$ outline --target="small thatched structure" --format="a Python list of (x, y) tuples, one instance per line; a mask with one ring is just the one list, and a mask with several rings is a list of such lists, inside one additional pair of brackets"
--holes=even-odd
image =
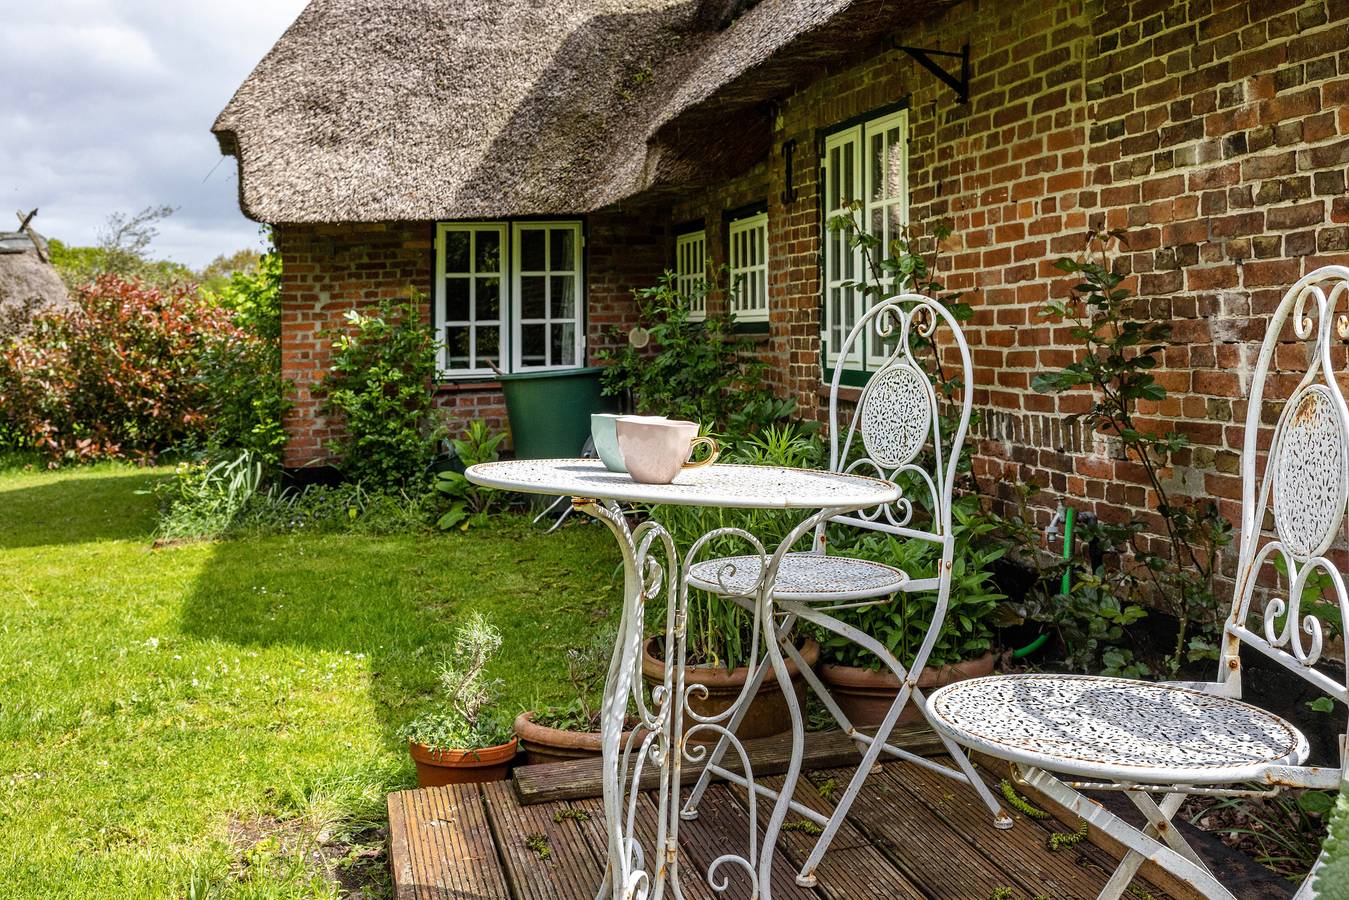
[(6, 330), (6, 322), (11, 328), (17, 319), (23, 318), (38, 310), (69, 307), (70, 300), (66, 286), (49, 260), (45, 239), (29, 229), (16, 232), (0, 232), (0, 330)]
[(952, 0), (521, 0), (313, 0), (242, 85), (213, 126), (223, 152), (238, 157), (241, 207), (250, 217), (271, 223), (417, 221), (588, 212), (633, 196), (681, 184), (764, 153), (770, 136), (764, 102), (818, 75), (820, 65), (906, 21), (951, 4)]

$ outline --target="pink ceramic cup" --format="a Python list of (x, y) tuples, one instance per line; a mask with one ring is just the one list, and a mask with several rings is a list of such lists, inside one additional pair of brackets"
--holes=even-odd
[[(649, 417), (625, 416), (617, 419), (615, 426), (617, 440), (624, 462), (631, 477), (637, 482), (653, 484), (670, 484), (683, 468), (695, 468), (711, 464), (719, 456), (719, 447), (713, 438), (698, 435), (698, 425), (692, 422)], [(699, 445), (707, 445), (709, 452), (707, 459), (695, 463), (689, 461), (692, 451)]]

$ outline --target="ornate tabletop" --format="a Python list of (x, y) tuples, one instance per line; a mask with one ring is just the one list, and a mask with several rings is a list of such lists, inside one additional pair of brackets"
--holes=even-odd
[(585, 459), (545, 459), (504, 461), (474, 465), (465, 472), (470, 481), (483, 486), (520, 492), (575, 496), (599, 500), (737, 508), (782, 509), (860, 509), (897, 501), (900, 490), (891, 482), (875, 478), (824, 471), (765, 466), (718, 464), (682, 471), (670, 485), (636, 483), (628, 474), (609, 472), (600, 461)]

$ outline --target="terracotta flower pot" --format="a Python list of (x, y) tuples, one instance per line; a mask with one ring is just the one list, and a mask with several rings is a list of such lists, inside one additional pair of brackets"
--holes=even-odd
[[(520, 714), (514, 721), (514, 729), (525, 757), (523, 762), (530, 765), (560, 762), (575, 759), (601, 756), (601, 751), (602, 732), (578, 732), (544, 726), (534, 722), (535, 711), (528, 711)], [(632, 730), (623, 733), (624, 745), (632, 734)], [(636, 723), (630, 719), (627, 725), (631, 726)]]
[(452, 784), (474, 783), (505, 780), (509, 766), (517, 753), (519, 738), (512, 738), (511, 742), (478, 750), (437, 750), (409, 740), (409, 750), (416, 767), (419, 785), (424, 788)]
[[(878, 671), (850, 666), (827, 664), (819, 668), (820, 677), (851, 722), (858, 726), (876, 725), (882, 721), (899, 691), (900, 681), (888, 670)], [(924, 667), (917, 686), (926, 692), (957, 681), (992, 674), (995, 656), (990, 652), (978, 658), (937, 667)], [(922, 714), (916, 705), (909, 703), (901, 713), (897, 724), (901, 726), (915, 724), (922, 721)]]
[[(741, 741), (770, 736), (790, 730), (790, 720), (786, 701), (770, 669), (736, 732)], [(728, 672), (724, 667), (687, 667), (685, 678), (686, 685), (696, 683), (704, 685), (709, 693), (705, 698), (691, 697), (691, 706), (701, 716), (711, 716), (724, 712), (739, 696), (746, 682), (749, 667), (738, 667)], [(660, 654), (660, 639), (652, 637), (644, 646), (642, 666), (645, 681), (652, 686), (664, 681), (665, 666)], [(793, 661), (786, 657), (786, 663), (798, 701), (804, 711), (804, 682)], [(814, 640), (806, 639), (798, 647), (806, 663), (813, 668), (818, 661), (820, 648)], [(714, 743), (719, 736), (709, 729), (695, 734), (690, 740), (694, 742)], [(685, 730), (694, 726), (686, 717)]]

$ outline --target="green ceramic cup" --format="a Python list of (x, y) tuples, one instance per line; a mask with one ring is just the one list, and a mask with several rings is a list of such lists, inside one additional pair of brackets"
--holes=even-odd
[(591, 435), (597, 453), (607, 469), (612, 472), (627, 473), (617, 441), (615, 425), (618, 415), (606, 413), (591, 414)]

